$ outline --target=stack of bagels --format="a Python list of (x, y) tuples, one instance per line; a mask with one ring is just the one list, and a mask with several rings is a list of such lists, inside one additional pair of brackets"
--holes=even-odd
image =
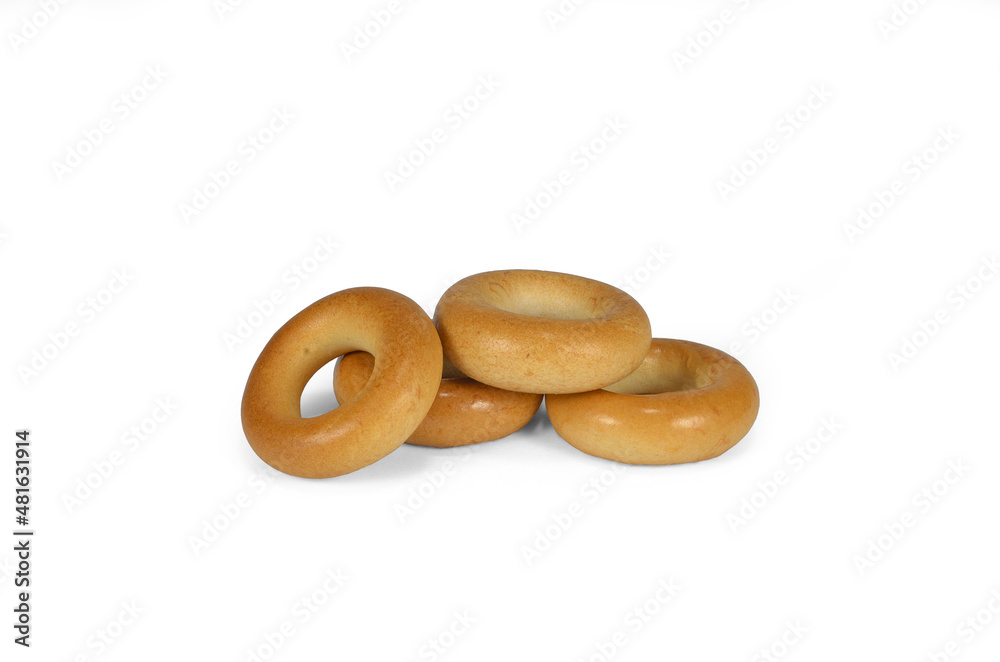
[[(502, 438), (520, 429), (535, 415), (544, 395), (551, 424), (563, 439), (585, 453), (623, 463), (665, 465), (710, 459), (727, 451), (748, 433), (758, 414), (759, 394), (755, 381), (742, 364), (722, 351), (688, 341), (652, 338), (649, 320), (639, 303), (627, 293), (605, 283), (573, 275), (535, 270), (509, 270), (481, 273), (461, 280), (443, 293), (432, 320), (412, 299), (387, 289), (364, 287), (334, 293), (308, 306), (279, 329), (264, 348), (251, 371), (242, 400), (242, 423), (248, 442), (262, 460), (279, 471), (300, 477), (321, 478), (343, 475), (374, 463), (405, 443), (439, 447), (455, 447)], [(302, 418), (299, 400), (308, 381), (322, 366), (339, 357), (333, 380), (339, 407), (318, 417)]]

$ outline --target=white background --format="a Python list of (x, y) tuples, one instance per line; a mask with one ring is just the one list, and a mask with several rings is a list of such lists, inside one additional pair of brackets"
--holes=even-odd
[[(1000, 253), (996, 188), (1000, 106), (1000, 6), (983, 0), (909, 3), (890, 31), (891, 2), (589, 2), (555, 25), (546, 14), (557, 2), (406, 1), (366, 47), (348, 57), (343, 50), (388, 2), (247, 2), (221, 14), (213, 2), (72, 2), (45, 18), (41, 2), (7, 0), (1, 7), (0, 273), (3, 311), (3, 536), (13, 529), (13, 432), (33, 430), (33, 647), (13, 645), (13, 543), (0, 546), (4, 660), (247, 660), (290, 621), (273, 660), (755, 659), (763, 649), (782, 659), (990, 660), (1000, 653), (1000, 602), (990, 595), (1000, 587), (996, 418), (1000, 282), (983, 263)], [(253, 454), (240, 431), (239, 404), (248, 371), (270, 335), (295, 312), (328, 293), (366, 284), (399, 290), (430, 310), (447, 285), (473, 272), (512, 267), (566, 271), (628, 287), (647, 310), (656, 336), (692, 339), (736, 353), (758, 380), (763, 405), (748, 437), (723, 457), (696, 465), (627, 468), (584, 455), (558, 438), (542, 414), (523, 432), (462, 452), (405, 446), (371, 467), (341, 478), (313, 482), (274, 474)], [(445, 138), (401, 185), (390, 187), (385, 176), (440, 127)], [(334, 406), (329, 365), (308, 385), (303, 410), (314, 415)], [(565, 169), (572, 182), (526, 226), (513, 221)], [(580, 155), (610, 119), (625, 126), (619, 136), (581, 171)], [(244, 142), (267, 126), (276, 109), (295, 116), (262, 150)], [(177, 408), (139, 443), (128, 432), (154, 413), (158, 397)], [(222, 190), (206, 185), (232, 159), (241, 170)], [(350, 578), (334, 593), (324, 593), (325, 572), (340, 570)], [(268, 315), (250, 315), (275, 288), (284, 298)], [(315, 594), (326, 602), (303, 623), (301, 599)], [(565, 530), (553, 525), (575, 501), (584, 510)], [(198, 191), (212, 196), (196, 215), (182, 213)], [(107, 303), (109, 281), (123, 270), (128, 284)], [(464, 102), (477, 108), (458, 124), (448, 110)], [(453, 619), (464, 612), (476, 622), (452, 636)], [(248, 319), (256, 324), (239, 343), (225, 342)], [(858, 226), (858, 207), (872, 207), (879, 218)], [(312, 263), (320, 239), (339, 248)], [(409, 515), (400, 510), (420, 490), (427, 496)], [(664, 579), (679, 587), (670, 600), (656, 590)], [(132, 600), (141, 614), (115, 625)], [(811, 441), (826, 419), (837, 433)], [(305, 281), (288, 273), (314, 266)]]

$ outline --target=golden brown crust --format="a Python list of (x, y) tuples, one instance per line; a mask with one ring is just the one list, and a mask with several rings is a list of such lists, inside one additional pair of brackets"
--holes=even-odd
[[(321, 478), (342, 475), (372, 464), (400, 446), (412, 434), (433, 403), (442, 375), (442, 349), (432, 321), (416, 303), (401, 294), (381, 288), (354, 288), (329, 295), (306, 308), (281, 327), (266, 345), (250, 374), (242, 400), (242, 425), (251, 447), (263, 461), (280, 471), (300, 477)], [(356, 399), (336, 409), (315, 418), (301, 418), (300, 398), (307, 381), (322, 366), (341, 355), (360, 349), (376, 356), (373, 377)]]
[(746, 435), (755, 421), (759, 408), (759, 392), (754, 379), (741, 363), (724, 352), (701, 344), (679, 340), (654, 339), (648, 355), (641, 366), (625, 379), (605, 389), (578, 394), (546, 396), (547, 413), (557, 433), (573, 446), (588, 454), (625, 463), (663, 465), (698, 461), (715, 457), (730, 449)]
[(649, 320), (641, 306), (625, 292), (601, 282), (568, 274), (529, 270), (509, 270), (481, 273), (461, 280), (446, 291), (437, 306), (434, 317), (445, 352), (460, 370), (477, 381), (507, 390), (532, 393), (575, 393), (601, 388), (622, 379), (641, 364), (650, 346), (651, 336)]
[[(512, 392), (489, 386), (452, 372), (446, 358), (444, 375), (434, 403), (421, 423), (406, 442), (411, 444), (443, 448), (463, 446), (502, 438), (520, 429), (532, 419), (541, 402), (543, 395)], [(337, 399), (342, 405), (356, 397), (368, 382), (374, 368), (373, 356), (364, 352), (353, 352), (338, 359), (334, 375), (334, 388)]]

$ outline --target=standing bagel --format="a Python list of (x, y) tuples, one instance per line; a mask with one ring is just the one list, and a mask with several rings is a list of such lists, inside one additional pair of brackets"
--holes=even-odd
[[(341, 291), (313, 303), (282, 326), (266, 345), (249, 375), (242, 402), (242, 424), (250, 445), (262, 460), (283, 473), (310, 478), (325, 478), (349, 473), (377, 461), (403, 444), (421, 422), (434, 401), (442, 375), (442, 347), (428, 314), (409, 298), (386, 289), (365, 287)], [(373, 374), (356, 398), (327, 413), (313, 418), (301, 418), (300, 401), (305, 385), (320, 367), (340, 356), (360, 349), (374, 356)]]
[[(463, 446), (502, 438), (520, 429), (531, 420), (541, 403), (542, 395), (512, 392), (486, 385), (466, 377), (445, 358), (442, 381), (434, 402), (426, 416), (407, 441), (411, 444), (444, 448)], [(366, 352), (353, 352), (338, 359), (334, 375), (334, 388), (338, 402), (343, 405), (353, 399), (366, 385), (374, 369), (374, 358)]]
[(700, 461), (721, 455), (744, 437), (755, 421), (759, 408), (759, 392), (754, 379), (741, 363), (722, 351), (700, 344), (679, 340), (654, 339), (648, 356), (636, 371), (621, 381), (602, 390), (569, 395), (546, 395), (547, 413), (557, 433), (570, 444), (588, 454), (625, 463), (661, 465)]
[(434, 318), (446, 354), (462, 372), (479, 382), (507, 390), (531, 393), (577, 393), (604, 387), (625, 377), (641, 364), (650, 346), (651, 332), (648, 317), (639, 304), (625, 292), (601, 282), (568, 274), (529, 270), (509, 270), (482, 273), (461, 280), (446, 291), (437, 305)]

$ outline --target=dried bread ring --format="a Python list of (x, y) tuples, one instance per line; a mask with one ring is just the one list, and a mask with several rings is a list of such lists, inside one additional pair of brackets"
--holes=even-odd
[[(248, 442), (262, 460), (279, 471), (299, 477), (322, 478), (347, 474), (377, 461), (403, 444), (424, 418), (435, 399), (442, 375), (442, 348), (431, 319), (417, 304), (403, 295), (386, 289), (366, 287), (345, 290), (320, 299), (293, 317), (268, 342), (251, 371), (242, 400), (242, 423)], [(305, 385), (320, 367), (342, 355), (359, 349), (375, 356), (372, 377), (355, 399), (318, 417), (301, 418), (300, 400)]]
[(621, 381), (603, 389), (579, 394), (546, 396), (547, 413), (557, 433), (570, 444), (588, 454), (624, 463), (660, 465), (700, 461), (721, 455), (742, 439), (752, 427), (759, 409), (759, 391), (753, 378), (741, 363), (724, 352), (701, 344), (679, 340), (654, 339), (646, 359), (636, 371)]
[(533, 393), (572, 393), (589, 391), (609, 385), (625, 377), (643, 362), (651, 342), (649, 318), (637, 301), (623, 291), (601, 282), (573, 275), (536, 270), (508, 270), (482, 273), (461, 280), (446, 291), (437, 305), (434, 317), (446, 354), (463, 373), (480, 382), (506, 390)]
[[(502, 438), (524, 427), (535, 414), (542, 400), (542, 395), (512, 392), (486, 385), (464, 376), (446, 357), (440, 386), (435, 400), (426, 416), (407, 441), (411, 444), (444, 448), (463, 446)], [(353, 352), (338, 359), (334, 375), (334, 388), (337, 399), (342, 405), (353, 399), (366, 385), (374, 368), (373, 356), (365, 352)]]

